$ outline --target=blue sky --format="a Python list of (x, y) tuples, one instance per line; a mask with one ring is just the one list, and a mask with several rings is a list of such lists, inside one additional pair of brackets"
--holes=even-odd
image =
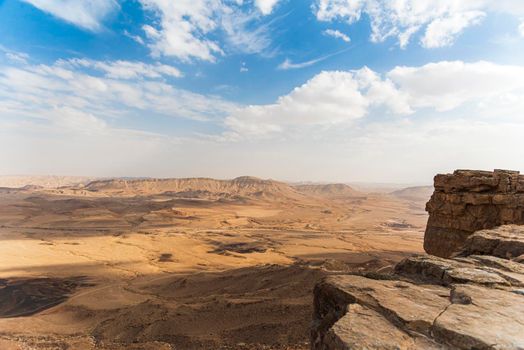
[(197, 176), (232, 177), (245, 174), (289, 180), (336, 181), (430, 182), (433, 173), (468, 167), (485, 168), (523, 168), (523, 143), (524, 51), (524, 2), (515, 0), (432, 1), (428, 0), (228, 0), (139, 0), (133, 1), (95, 0), (88, 2), (65, 0), (0, 0), (0, 162), (0, 173), (49, 174), (107, 176)]

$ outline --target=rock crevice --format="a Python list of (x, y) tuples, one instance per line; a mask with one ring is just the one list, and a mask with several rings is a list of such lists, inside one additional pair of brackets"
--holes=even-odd
[[(397, 264), (392, 274), (336, 275), (330, 276), (318, 284), (314, 290), (315, 310), (311, 333), (311, 347), (317, 350), (346, 349), (524, 349), (524, 250), (524, 226), (512, 225), (496, 226), (510, 221), (514, 222), (521, 217), (521, 198), (519, 193), (524, 193), (524, 179), (516, 172), (503, 171), (487, 172), (462, 170), (450, 175), (440, 175), (435, 178), (435, 193), (427, 206), (431, 217), (441, 226), (428, 227), (426, 234), (434, 237), (425, 241), (427, 252), (435, 252), (441, 256), (427, 255), (412, 256)], [(463, 234), (457, 240), (456, 230), (463, 230)], [(496, 196), (512, 194), (502, 200)], [(451, 222), (458, 219), (458, 225)], [(443, 243), (447, 239), (453, 241)]]

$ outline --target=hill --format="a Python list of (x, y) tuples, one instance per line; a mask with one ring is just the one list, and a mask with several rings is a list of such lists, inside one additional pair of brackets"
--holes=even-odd
[(294, 186), (295, 189), (302, 193), (309, 195), (323, 197), (332, 198), (349, 197), (353, 197), (360, 196), (363, 194), (350, 186), (343, 184), (314, 184), (298, 185)]
[(394, 197), (406, 200), (415, 201), (423, 201), (427, 202), (430, 198), (433, 192), (433, 186), (416, 186), (414, 187), (409, 187), (395, 191), (390, 193)]
[(94, 180), (94, 178), (79, 176), (41, 176), (19, 175), (2, 175), (0, 178), (0, 187), (17, 188), (21, 188), (25, 186), (39, 186), (45, 188), (57, 188), (67, 186), (77, 186), (86, 184)]
[(304, 197), (304, 195), (289, 185), (285, 183), (273, 180), (260, 179), (255, 177), (244, 176), (229, 180), (220, 180), (208, 178), (155, 179), (124, 180), (124, 179), (101, 180), (91, 182), (84, 187), (85, 190), (93, 192), (100, 192), (111, 195), (121, 195), (125, 196), (134, 195), (156, 195), (163, 194), (180, 197), (189, 198), (210, 198), (253, 197), (259, 198), (278, 199), (299, 199)]

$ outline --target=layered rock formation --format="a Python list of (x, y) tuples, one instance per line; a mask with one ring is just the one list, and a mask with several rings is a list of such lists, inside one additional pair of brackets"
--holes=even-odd
[[(489, 227), (509, 221), (518, 222), (521, 218), (520, 176), (516, 172), (500, 171), (491, 172), (457, 171), (452, 175), (440, 175), (435, 178), (435, 193), (427, 206), (433, 226), (425, 232), (433, 237), (424, 241), (426, 250), (449, 258), (426, 255), (410, 257), (397, 264), (392, 274), (337, 275), (328, 277), (315, 287), (314, 296), (315, 308), (311, 334), (311, 349), (325, 350), (338, 349), (524, 349), (524, 226), (509, 225), (473, 232), (480, 228)], [(444, 242), (447, 238), (448, 231), (451, 243)]]
[(426, 207), (429, 217), (424, 240), (424, 248), (427, 253), (443, 257), (448, 257), (462, 246), (469, 235), (478, 230), (491, 228), (506, 224), (524, 224), (524, 176), (515, 171), (497, 170), (493, 172), (464, 170), (457, 170), (453, 174), (437, 175), (434, 180), (435, 191)]

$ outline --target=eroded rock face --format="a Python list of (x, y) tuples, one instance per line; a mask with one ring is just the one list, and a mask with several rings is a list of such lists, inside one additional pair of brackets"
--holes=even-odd
[[(486, 252), (491, 253), (504, 244), (505, 239), (514, 239), (516, 234), (524, 234), (523, 230), (512, 225), (491, 230), (482, 231), (468, 239), (464, 248), (455, 258), (449, 259), (426, 255), (407, 258), (397, 265), (393, 274), (373, 276), (347, 275), (330, 276), (315, 287), (315, 315), (311, 333), (312, 349), (324, 350), (339, 349), (524, 349), (524, 269), (524, 265), (516, 259), (509, 260), (506, 253), (499, 254), (507, 258), (490, 255), (482, 255), (485, 251), (477, 249), (477, 237), (492, 239), (498, 236), (498, 245), (488, 245), (495, 248)], [(511, 233), (506, 236), (500, 232)]]
[(457, 170), (453, 174), (437, 175), (434, 180), (435, 191), (426, 206), (429, 216), (424, 241), (424, 248), (427, 253), (443, 257), (448, 257), (459, 249), (473, 232), (484, 229), (488, 229), (507, 224), (524, 224), (524, 176), (520, 175), (518, 171), (496, 170), (492, 172), (485, 171)]

